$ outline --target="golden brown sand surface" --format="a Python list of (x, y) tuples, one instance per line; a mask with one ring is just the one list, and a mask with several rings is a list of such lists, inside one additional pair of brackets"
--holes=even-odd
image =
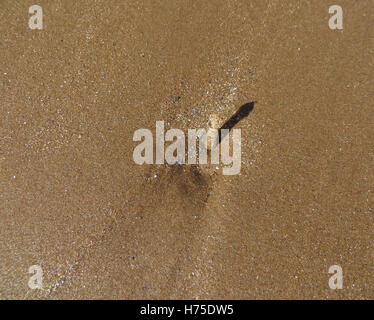
[[(373, 118), (373, 0), (335, 1), (344, 8), (344, 30), (329, 30), (329, 3), (323, 0), (313, 1), (216, 0), (108, 1), (38, 0), (43, 10), (43, 30), (30, 30), (28, 9), (35, 1), (1, 0), (0, 9), (0, 299), (35, 299), (170, 299), (221, 298), (232, 299), (343, 299), (374, 299)], [(133, 161), (134, 131), (140, 128), (154, 129), (156, 120), (164, 120), (166, 128), (204, 128), (211, 114), (216, 113), (227, 119), (244, 104), (255, 101), (253, 111), (235, 126), (242, 133), (242, 164), (240, 175), (222, 175), (221, 166), (137, 165)], [(30, 265), (40, 265), (43, 270), (43, 290), (31, 290), (28, 285)], [(331, 290), (328, 284), (331, 265), (341, 265), (344, 277), (343, 290)]]

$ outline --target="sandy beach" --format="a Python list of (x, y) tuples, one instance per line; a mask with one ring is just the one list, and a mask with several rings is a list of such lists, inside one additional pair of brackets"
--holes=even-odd
[[(369, 0), (335, 2), (343, 8), (343, 30), (330, 30), (329, 25), (329, 3), (323, 0), (313, 1), (216, 0), (208, 1), (176, 0), (36, 1), (43, 10), (43, 30), (29, 28), (29, 8), (35, 1), (1, 0), (0, 9), (0, 299), (374, 299), (374, 196), (373, 25), (374, 3)], [(193, 128), (206, 128), (210, 115), (217, 114), (227, 122), (244, 104), (252, 107), (233, 128), (241, 130), (241, 167), (239, 175), (223, 175), (221, 164), (135, 164), (133, 157), (134, 148), (140, 143), (133, 140), (134, 132), (142, 127), (155, 132), (156, 121), (164, 121), (165, 130), (176, 128), (186, 132)], [(343, 289), (333, 290), (329, 287), (329, 267), (339, 265), (343, 271)], [(31, 289), (29, 267), (39, 265), (43, 271), (43, 289)]]

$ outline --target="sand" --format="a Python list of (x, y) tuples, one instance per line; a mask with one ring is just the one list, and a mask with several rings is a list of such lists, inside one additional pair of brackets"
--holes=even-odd
[[(43, 8), (43, 30), (30, 30), (28, 9), (35, 1), (2, 0), (0, 4), (0, 281), (0, 299), (368, 299), (374, 299), (373, 120), (373, 1), (336, 1), (343, 8), (344, 30), (330, 30), (327, 1), (265, 1), (261, 0), (203, 1), (174, 0), (152, 1), (55, 1), (39, 0), (37, 4)], [(133, 162), (134, 131), (140, 128), (155, 129), (156, 120), (165, 121), (166, 129), (204, 128), (212, 112), (228, 119), (243, 105), (253, 102), (255, 106), (248, 116), (235, 125), (242, 133), (242, 167), (239, 175), (222, 175), (222, 165), (138, 165)], [(43, 272), (43, 290), (28, 288), (30, 265), (41, 265)], [(343, 271), (343, 290), (331, 290), (328, 284), (331, 265), (340, 265)]]

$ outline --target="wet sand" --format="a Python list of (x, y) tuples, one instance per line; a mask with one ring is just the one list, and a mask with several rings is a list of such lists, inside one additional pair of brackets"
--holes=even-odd
[[(374, 299), (373, 122), (373, 1), (338, 1), (344, 10), (344, 30), (329, 30), (328, 4), (324, 1), (168, 1), (37, 1), (43, 9), (43, 30), (29, 30), (27, 9), (35, 2), (6, 0), (0, 3), (0, 226), (0, 299), (170, 299), (291, 299)], [(133, 160), (133, 131), (142, 128), (155, 129), (156, 120), (164, 120), (166, 128), (204, 128), (211, 113), (218, 113), (228, 120), (243, 104), (254, 102), (253, 111), (234, 126), (242, 131), (242, 165), (240, 175), (222, 176), (222, 166), (136, 165)], [(28, 286), (30, 265), (40, 265), (43, 270), (43, 290), (31, 290)], [(341, 265), (344, 277), (342, 290), (330, 290), (328, 268), (333, 265)]]

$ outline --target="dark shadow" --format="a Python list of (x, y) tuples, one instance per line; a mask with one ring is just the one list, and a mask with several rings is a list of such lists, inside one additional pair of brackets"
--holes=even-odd
[[(219, 130), (219, 144), (221, 141), (236, 124), (244, 118), (248, 116), (249, 114), (254, 108), (255, 101), (252, 101), (241, 106), (236, 113), (227, 120), (222, 126)], [(224, 133), (221, 132), (222, 129), (226, 129), (230, 130)]]

